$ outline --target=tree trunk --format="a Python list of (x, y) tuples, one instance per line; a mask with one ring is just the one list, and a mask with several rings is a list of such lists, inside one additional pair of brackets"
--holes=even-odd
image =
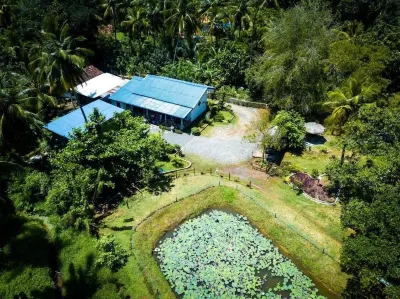
[(84, 118), (85, 123), (88, 123), (87, 118), (83, 109), (80, 99), (79, 99), (77, 95), (77, 102), (81, 111), (82, 114)]

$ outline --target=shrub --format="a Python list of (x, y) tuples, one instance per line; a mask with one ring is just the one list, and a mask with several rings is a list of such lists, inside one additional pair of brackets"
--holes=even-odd
[(208, 111), (205, 115), (204, 121), (210, 124), (210, 122), (212, 122), (211, 118), (212, 114), (211, 116), (211, 111)]
[(198, 127), (195, 127), (191, 128), (191, 133), (194, 135), (199, 136), (201, 132), (199, 128)]
[(182, 133), (184, 132), (178, 129), (174, 129), (174, 133), (180, 134), (184, 134)]
[(317, 169), (313, 169), (311, 173), (311, 177), (314, 177), (312, 178), (317, 179), (319, 176), (319, 171)]
[(159, 125), (159, 127), (161, 130), (170, 131), (170, 127), (168, 127), (163, 125)]
[(176, 157), (175, 156), (172, 160), (172, 165), (175, 167), (179, 168), (184, 166), (184, 164), (182, 160)]
[(321, 153), (328, 154), (328, 148), (324, 146), (321, 146), (320, 151)]
[(204, 124), (204, 120), (200, 120), (198, 124), (199, 127), (202, 127)]
[(217, 122), (223, 122), (225, 118), (224, 117), (221, 113), (217, 113), (214, 118), (214, 121)]
[(283, 161), (281, 164), (280, 169), (281, 167), (281, 172), (283, 176), (287, 176), (291, 174), (291, 173), (295, 173), (299, 171), (300, 170), (298, 166), (293, 164), (289, 162)]
[(101, 252), (98, 257), (97, 262), (99, 265), (104, 266), (108, 268), (113, 272), (117, 271), (125, 265), (128, 259), (128, 253), (124, 250), (120, 244), (116, 242), (113, 236), (109, 235), (104, 235), (106, 236), (101, 237), (96, 246)]

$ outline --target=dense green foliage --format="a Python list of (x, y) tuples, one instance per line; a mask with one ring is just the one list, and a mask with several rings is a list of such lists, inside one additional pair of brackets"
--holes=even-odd
[[(275, 119), (269, 123), (270, 113), (265, 114), (257, 129), (263, 136), (262, 143), (279, 149), (296, 150), (303, 148), (303, 119), (324, 122), (333, 134), (342, 135), (354, 154), (342, 165), (341, 161), (334, 161), (330, 173), (335, 188), (341, 187), (340, 199), (344, 202), (343, 224), (353, 229), (355, 234), (344, 242), (343, 270), (353, 275), (348, 291), (352, 297), (359, 288), (365, 296), (398, 296), (398, 239), (396, 211), (398, 204), (398, 121), (400, 98), (400, 2), (396, 0), (371, 1), (367, 0), (142, 0), (127, 1), (111, 0), (36, 0), (28, 1), (0, 0), (0, 226), (5, 227), (11, 219), (26, 219), (15, 213), (29, 213), (26, 223), (40, 226), (34, 216), (46, 217), (55, 239), (62, 229), (97, 231), (94, 214), (106, 212), (110, 203), (119, 202), (119, 194), (133, 193), (145, 187), (158, 190), (167, 186), (162, 180), (155, 162), (172, 151), (159, 137), (150, 135), (142, 120), (124, 114), (105, 124), (102, 117), (96, 113), (90, 119), (84, 131), (76, 131), (67, 145), (55, 144), (42, 126), (55, 116), (63, 114), (67, 101), (64, 97), (65, 91), (75, 93), (74, 87), (83, 80), (85, 66), (93, 64), (103, 71), (126, 76), (156, 74), (207, 84), (219, 88), (215, 95), (218, 102), (210, 102), (215, 116), (228, 97), (267, 103)], [(51, 272), (61, 265), (50, 265), (48, 261), (40, 266), (10, 263), (0, 275), (0, 289), (6, 298), (16, 295), (34, 297), (42, 293), (50, 294), (56, 284)], [(84, 296), (97, 298), (123, 296), (122, 284), (104, 278), (112, 272), (93, 263), (82, 264), (69, 275), (64, 256), (62, 265), (65, 284), (61, 287), (71, 299), (82, 291)], [(0, 237), (1, 255), (8, 248), (18, 251), (16, 240), (30, 225), (16, 225), (16, 230)], [(23, 289), (13, 287), (4, 276), (14, 267), (20, 270), (13, 280), (20, 281), (31, 275), (37, 283), (25, 284)], [(49, 260), (73, 253), (64, 248), (73, 248), (73, 238), (69, 238), (64, 247), (59, 244)], [(277, 138), (268, 139), (268, 130), (276, 125), (278, 129)], [(93, 238), (85, 235), (89, 247), (95, 251)], [(38, 165), (28, 160), (35, 155), (41, 157)], [(95, 275), (97, 267), (101, 267), (102, 279)]]
[(275, 150), (280, 151), (284, 150), (301, 151), (304, 147), (304, 140), (306, 133), (304, 122), (304, 118), (295, 112), (289, 112), (282, 109), (276, 116), (269, 126), (269, 131), (265, 138), (267, 139), (265, 142), (268, 147)]
[(127, 263), (128, 255), (126, 251), (122, 248), (120, 244), (118, 244), (112, 235), (105, 235), (100, 238), (97, 245), (96, 244), (97, 248), (101, 250), (101, 252), (97, 261), (98, 265), (104, 266), (108, 268), (112, 271), (115, 272), (125, 265)]
[(0, 298), (12, 298), (16, 295), (25, 296), (29, 298), (53, 298), (55, 287), (50, 275), (52, 270), (49, 263), (49, 259), (51, 248), (50, 240), (42, 221), (25, 217), (8, 217), (7, 225), (2, 228), (8, 227), (7, 232), (2, 230), (3, 237), (7, 237), (7, 244), (1, 243), (2, 249), (0, 252)]
[(48, 173), (33, 171), (29, 171), (24, 175), (19, 175), (9, 188), (9, 197), (14, 203), (17, 209), (27, 212), (33, 212), (35, 208), (37, 213), (55, 217), (53, 221), (63, 227), (74, 227), (78, 229), (90, 229), (92, 223), (95, 210), (101, 210), (104, 204), (122, 192), (135, 192), (146, 186), (155, 190), (166, 185), (156, 185), (162, 179), (155, 161), (162, 159), (171, 149), (159, 135), (149, 134), (148, 127), (141, 118), (133, 118), (128, 111), (117, 115), (104, 125), (104, 117), (95, 110), (93, 114), (89, 116), (89, 121), (86, 125), (85, 131), (78, 129), (74, 131), (73, 137), (62, 150), (51, 153), (50, 166), (52, 170)]
[[(342, 222), (346, 227), (351, 228), (352, 233), (344, 244), (342, 259), (342, 268), (354, 276), (348, 283), (347, 295), (351, 297), (371, 294), (378, 297), (383, 293), (390, 298), (396, 298), (400, 291), (399, 287), (400, 235), (400, 202), (399, 191), (400, 167), (399, 152), (400, 112), (399, 108), (380, 108), (373, 105), (361, 108), (356, 119), (347, 125), (348, 139), (348, 145), (356, 152), (341, 166), (340, 160), (332, 163), (329, 174), (334, 185), (340, 189), (340, 198), (344, 205), (342, 217)], [(366, 155), (367, 159), (361, 159), (358, 153)]]

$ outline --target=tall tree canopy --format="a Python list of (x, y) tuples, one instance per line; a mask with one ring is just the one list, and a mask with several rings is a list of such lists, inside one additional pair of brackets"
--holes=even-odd
[(321, 101), (325, 98), (327, 90), (326, 77), (324, 73), (324, 61), (328, 56), (328, 52), (331, 36), (328, 28), (332, 19), (327, 8), (320, 2), (315, 1), (311, 3), (306, 2), (282, 13), (269, 27), (264, 36), (266, 51), (249, 71), (247, 78), (249, 85), (255, 85), (262, 89), (266, 100), (271, 106), (282, 109), (292, 109), (305, 114), (310, 114)]
[[(353, 276), (347, 284), (346, 295), (350, 297), (368, 296), (396, 298), (400, 291), (400, 173), (400, 161), (398, 153), (400, 149), (399, 133), (400, 129), (400, 108), (379, 108), (374, 105), (369, 105), (361, 108), (356, 118), (347, 125), (347, 142), (355, 153), (341, 166), (340, 160), (333, 162), (328, 172), (335, 187), (340, 189), (340, 198), (343, 205), (342, 224), (351, 230), (350, 236), (345, 240), (341, 259), (342, 269)], [(360, 157), (357, 153), (365, 155), (366, 159)]]

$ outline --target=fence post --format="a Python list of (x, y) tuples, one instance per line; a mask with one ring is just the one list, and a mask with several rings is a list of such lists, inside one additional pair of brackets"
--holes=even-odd
[(176, 170), (175, 174), (176, 172), (176, 179), (178, 176), (178, 172)]
[(230, 180), (230, 172), (229, 174), (229, 182)]
[(249, 188), (251, 188), (251, 180), (249, 183)]
[(219, 187), (220, 185), (220, 180), (219, 182)]
[(195, 167), (194, 169), (194, 176), (195, 174)]
[(210, 168), (210, 176), (212, 173), (212, 168)]

